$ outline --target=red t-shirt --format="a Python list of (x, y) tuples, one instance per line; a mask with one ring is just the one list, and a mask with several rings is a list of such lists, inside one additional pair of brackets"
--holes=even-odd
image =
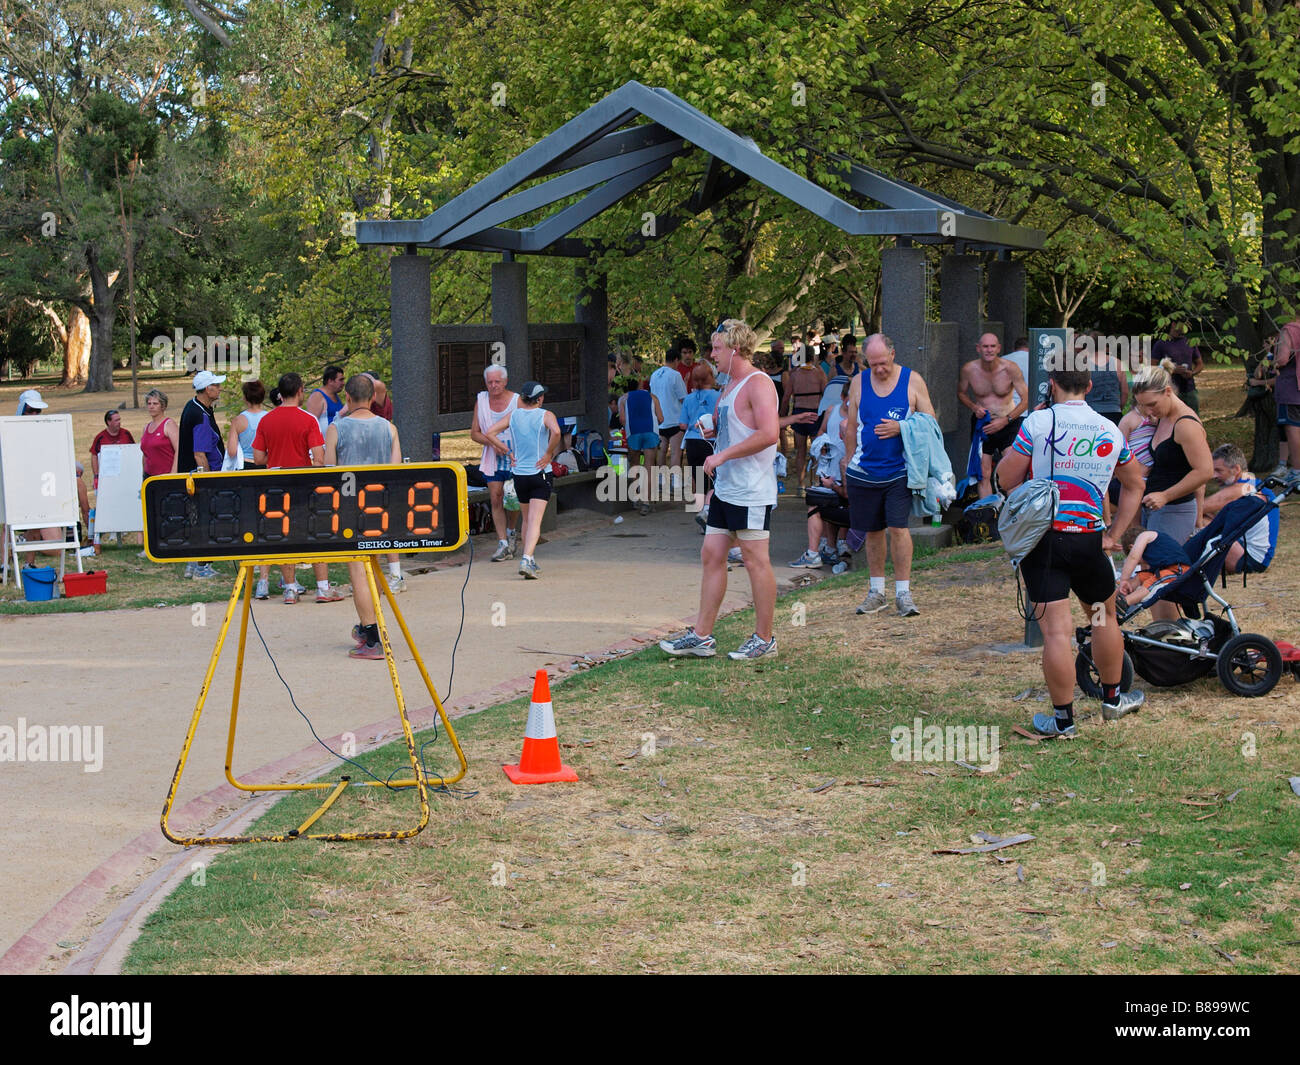
[(680, 360), (677, 369), (684, 381), (688, 393), (694, 390), (691, 379), (693, 371), (696, 361), (693, 361), (689, 366)]
[(310, 448), (325, 446), (316, 417), (299, 407), (283, 406), (271, 410), (259, 421), (253, 442), (253, 448), (267, 453), (267, 466), (278, 468), (308, 467), (312, 465)]
[(98, 455), (102, 446), (110, 446), (134, 444), (135, 440), (129, 430), (121, 427), (117, 437), (113, 437), (106, 428), (95, 437), (90, 449), (91, 454)]
[(393, 419), (393, 405), (391, 395), (386, 395), (384, 403), (382, 405), (374, 401), (371, 402), (370, 407), (371, 412), (391, 422)]

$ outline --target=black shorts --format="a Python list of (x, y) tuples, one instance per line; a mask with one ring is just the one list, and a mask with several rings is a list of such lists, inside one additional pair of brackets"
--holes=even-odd
[(1114, 593), (1116, 587), (1113, 566), (1102, 548), (1102, 533), (1069, 533), (1049, 531), (1021, 563), (1020, 570), (1024, 577), (1028, 599), (1035, 603), (1047, 603), (1068, 599), (1071, 591), (1085, 604), (1105, 603)]
[(722, 500), (715, 494), (709, 504), (706, 523), (707, 528), (736, 532), (743, 531), (769, 531), (773, 506), (759, 506), (747, 507), (729, 503)]
[(548, 501), (552, 493), (552, 473), (541, 473), (526, 475), (516, 473), (513, 478), (517, 497), (520, 503), (526, 503), (534, 501)]
[(704, 475), (703, 470), (703, 465), (708, 456), (714, 452), (711, 442), (702, 439), (686, 438), (684, 443), (686, 466), (699, 471), (696, 482), (696, 489), (706, 492), (711, 490), (713, 485), (713, 477)]
[(982, 446), (983, 454), (996, 456), (1007, 449), (1013, 444), (1022, 422), (1023, 418), (1016, 418), (1008, 423), (1003, 429), (995, 433), (985, 435)]
[[(814, 433), (817, 427), (817, 421), (809, 423), (792, 423), (790, 427), (796, 433), (805, 437), (811, 437)], [(792, 412), (793, 414), (816, 413), (816, 408), (801, 408), (795, 407)]]
[(668, 429), (659, 429), (659, 435), (665, 443), (670, 442), (674, 436), (683, 431), (680, 425), (675, 425)]
[(820, 504), (810, 505), (808, 512), (808, 518), (815, 514), (820, 515), (824, 521), (839, 527), (848, 528), (851, 522), (851, 518), (848, 506), (842, 503), (838, 504)]
[(862, 532), (876, 532), (886, 528), (908, 528), (911, 509), (911, 493), (907, 486), (906, 475), (881, 485), (865, 485), (850, 477), (847, 482), (847, 488), (852, 529)]

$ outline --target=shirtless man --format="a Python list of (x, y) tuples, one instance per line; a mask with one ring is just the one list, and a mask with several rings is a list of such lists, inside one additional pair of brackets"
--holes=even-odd
[(1013, 361), (1000, 357), (1001, 345), (995, 334), (985, 333), (979, 339), (977, 346), (978, 358), (963, 365), (959, 378), (958, 400), (972, 412), (972, 434), (977, 420), (988, 414), (993, 416), (985, 427), (981, 461), (980, 497), (992, 495), (991, 477), (994, 463), (1014, 441), (1027, 406), (1028, 389), (1023, 373)]

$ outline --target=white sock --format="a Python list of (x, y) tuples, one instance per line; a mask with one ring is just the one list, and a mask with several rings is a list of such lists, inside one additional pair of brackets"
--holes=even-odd
[(879, 593), (883, 594), (885, 587), (885, 577), (870, 577), (870, 584), (869, 591), (873, 593)]
[(329, 590), (329, 584), (328, 579), (316, 582), (318, 592), (323, 593), (327, 593)]
[(896, 596), (910, 591), (910, 580), (896, 580)]
[(388, 564), (388, 568), (389, 576), (393, 579), (401, 579), (402, 575), (401, 573), (400, 562), (393, 562)]

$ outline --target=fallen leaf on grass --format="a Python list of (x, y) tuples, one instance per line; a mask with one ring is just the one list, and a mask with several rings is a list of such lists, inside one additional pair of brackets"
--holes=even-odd
[(815, 788), (811, 789), (812, 793), (816, 794), (824, 792), (836, 785), (836, 779), (831, 779)]
[(1016, 877), (1018, 882), (1023, 883), (1025, 882), (1025, 875), (1023, 865), (1018, 864), (1016, 870)]
[(1035, 836), (1026, 833), (1004, 838), (979, 847), (952, 849), (939, 849), (931, 851), (933, 855), (952, 854), (960, 855), (976, 853), (985, 853), (1035, 840)]

